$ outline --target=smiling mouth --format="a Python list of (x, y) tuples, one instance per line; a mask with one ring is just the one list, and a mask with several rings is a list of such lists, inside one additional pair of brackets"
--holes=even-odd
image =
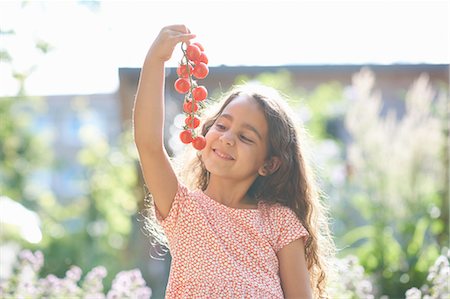
[(222, 159), (227, 160), (233, 160), (235, 159), (231, 156), (216, 149), (213, 149), (214, 153), (219, 157)]

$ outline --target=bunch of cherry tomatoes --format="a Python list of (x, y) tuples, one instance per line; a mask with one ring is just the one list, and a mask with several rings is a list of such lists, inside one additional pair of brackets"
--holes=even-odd
[(181, 46), (183, 56), (177, 69), (177, 73), (179, 78), (175, 81), (174, 86), (176, 91), (181, 94), (185, 94), (183, 106), (183, 111), (186, 117), (182, 132), (180, 134), (180, 138), (183, 143), (186, 144), (192, 143), (193, 147), (198, 150), (201, 150), (205, 147), (206, 143), (205, 137), (197, 133), (195, 129), (200, 126), (200, 120), (199, 118), (201, 110), (205, 108), (204, 102), (208, 95), (207, 89), (203, 85), (198, 85), (194, 78), (199, 79), (203, 79), (209, 74), (208, 59), (201, 44), (197, 42), (187, 45), (184, 42)]

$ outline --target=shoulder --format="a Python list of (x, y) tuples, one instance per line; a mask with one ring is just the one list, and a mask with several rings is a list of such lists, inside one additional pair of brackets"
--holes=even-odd
[(286, 219), (286, 217), (292, 218), (293, 217), (297, 218), (297, 217), (294, 211), (290, 208), (279, 203), (263, 203), (264, 208), (266, 217), (268, 217), (272, 222), (276, 222), (277, 223)]
[(178, 189), (176, 195), (177, 196), (181, 198), (191, 197), (192, 196), (194, 192), (189, 189), (183, 182), (179, 181), (178, 184)]
[(271, 237), (275, 251), (278, 252), (280, 249), (294, 240), (301, 238), (304, 242), (308, 238), (309, 234), (296, 214), (292, 209), (279, 203), (273, 204), (265, 204), (266, 216), (266, 220), (268, 221), (271, 228)]
[(179, 181), (178, 182), (177, 190), (173, 200), (169, 211), (166, 217), (163, 216), (156, 205), (155, 207), (155, 211), (157, 219), (161, 225), (165, 228), (174, 225), (177, 220), (179, 215), (182, 213), (186, 206), (190, 204), (193, 200), (191, 199), (195, 196), (195, 192), (192, 191), (183, 183)]

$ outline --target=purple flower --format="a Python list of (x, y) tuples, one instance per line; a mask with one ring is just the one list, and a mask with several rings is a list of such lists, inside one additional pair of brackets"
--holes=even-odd
[(145, 299), (150, 298), (151, 294), (151, 289), (145, 286), (145, 281), (142, 277), (140, 270), (135, 269), (128, 271), (122, 271), (117, 274), (113, 281), (111, 289), (107, 296), (108, 299), (115, 298), (121, 298), (125, 297), (136, 298), (140, 298)]
[(78, 266), (72, 266), (66, 273), (66, 278), (72, 281), (77, 282), (79, 281), (81, 277), (82, 271)]
[(29, 250), (24, 250), (19, 253), (19, 259), (22, 266), (23, 268), (26, 265), (30, 266), (35, 272), (39, 272), (43, 264), (44, 260), (44, 259), (43, 255), (41, 251), (36, 251), (35, 255)]
[(107, 274), (107, 271), (105, 267), (101, 266), (96, 266), (98, 267), (93, 268), (86, 276), (83, 282), (82, 288), (86, 293), (91, 295), (96, 293), (103, 292), (103, 283), (102, 281)]
[(136, 298), (139, 299), (147, 299), (151, 297), (152, 292), (150, 288), (148, 287), (139, 287), (135, 292)]
[(105, 298), (110, 299), (119, 299), (120, 297), (120, 293), (118, 291), (111, 289), (113, 290), (111, 290), (107, 293), (107, 297)]
[(105, 299), (106, 297), (103, 293), (99, 292), (98, 293), (94, 293), (86, 294), (83, 296), (83, 299)]
[(16, 273), (0, 284), (0, 298), (83, 298), (87, 299), (126, 298), (148, 299), (151, 295), (151, 289), (147, 287), (145, 281), (142, 277), (141, 272), (137, 269), (119, 272), (115, 278), (111, 289), (106, 296), (103, 290), (103, 279), (107, 276), (107, 271), (105, 267), (101, 266), (96, 267), (86, 274), (81, 287), (79, 285), (82, 274), (82, 270), (77, 266), (71, 266), (63, 279), (51, 274), (44, 278), (39, 278), (38, 273), (43, 265), (44, 259), (43, 253), (37, 250), (34, 254), (29, 250), (24, 250), (20, 253)]

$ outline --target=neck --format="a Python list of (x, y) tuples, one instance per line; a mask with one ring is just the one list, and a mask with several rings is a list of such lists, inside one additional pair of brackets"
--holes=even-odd
[(204, 193), (218, 202), (227, 206), (232, 207), (240, 207), (249, 205), (251, 202), (247, 196), (247, 192), (253, 182), (237, 182), (233, 180), (229, 180), (221, 178), (216, 177), (213, 175), (211, 175), (208, 185), (204, 192)]

